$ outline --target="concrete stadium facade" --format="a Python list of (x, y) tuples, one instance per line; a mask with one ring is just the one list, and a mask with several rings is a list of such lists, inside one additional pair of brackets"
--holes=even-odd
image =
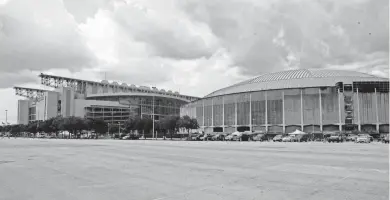
[(60, 116), (66, 117), (70, 116), (83, 117), (94, 119), (102, 119), (112, 125), (122, 123), (122, 124), (132, 116), (149, 117), (158, 120), (166, 116), (173, 115), (179, 115), (181, 106), (189, 102), (199, 99), (200, 98), (180, 94), (176, 92), (161, 90), (154, 87), (128, 85), (124, 83), (120, 84), (116, 82), (109, 82), (105, 80), (98, 82), (44, 74), (40, 74), (41, 82), (43, 85), (54, 88), (54, 90), (46, 90), (18, 87), (14, 87), (16, 95), (26, 97), (26, 99), (18, 100), (18, 111), (17, 124), (28, 124), (29, 122), (46, 120), (53, 117)]
[(193, 101), (181, 107), (180, 115), (188, 115), (197, 119), (202, 129), (206, 132), (227, 132), (251, 130), (258, 130), (275, 133), (288, 133), (298, 129), (306, 132), (323, 131), (339, 131), (348, 130), (373, 131), (383, 133), (389, 133), (389, 79), (358, 72), (321, 69), (300, 69), (266, 74), (239, 83), (213, 92), (201, 99)]

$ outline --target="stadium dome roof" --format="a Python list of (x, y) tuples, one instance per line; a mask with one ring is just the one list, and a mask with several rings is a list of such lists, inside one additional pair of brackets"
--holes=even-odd
[(272, 90), (278, 89), (297, 88), (322, 87), (335, 86), (336, 83), (339, 82), (351, 83), (355, 81), (390, 81), (386, 78), (383, 78), (368, 74), (359, 72), (342, 70), (322, 69), (298, 69), (296, 70), (292, 70), (270, 73), (264, 74), (253, 78), (213, 92), (205, 96), (205, 98), (210, 97), (238, 93), (253, 91)]

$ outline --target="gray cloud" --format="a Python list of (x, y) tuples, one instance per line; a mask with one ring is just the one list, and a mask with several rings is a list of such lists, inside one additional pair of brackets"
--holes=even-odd
[(87, 19), (94, 16), (99, 9), (109, 7), (109, 2), (110, 4), (111, 0), (62, 0), (65, 8), (75, 19), (78, 23), (86, 23)]
[(38, 75), (36, 72), (35, 74), (26, 70), (16, 73), (0, 73), (0, 89), (3, 88), (7, 88), (19, 85), (19, 84), (30, 83), (35, 83), (39, 81)]
[[(299, 68), (323, 67), (328, 64), (341, 65), (348, 64), (360, 61), (364, 62), (366, 55), (381, 52), (388, 53), (388, 40), (389, 31), (388, 23), (389, 4), (387, 0), (351, 1), (346, 2), (340, 1), (305, 0), (297, 1), (271, 1), (266, 4), (256, 1), (212, 1), (204, 2), (188, 0), (180, 4), (193, 19), (208, 24), (213, 32), (229, 50), (234, 58), (235, 63), (245, 68), (247, 74), (257, 73), (285, 69), (289, 62), (295, 57)], [(275, 39), (282, 30), (283, 36), (279, 38), (279, 43), (275, 45)], [(264, 5), (255, 5), (259, 3)]]
[[(132, 4), (128, 4), (122, 6), (114, 11), (113, 18), (118, 24), (121, 27), (131, 35), (128, 35), (137, 41), (145, 43), (149, 46), (151, 55), (176, 59), (191, 59), (203, 57), (209, 57), (216, 51), (217, 47), (215, 44), (208, 44), (207, 38), (203, 37), (204, 30), (207, 35), (207, 26), (205, 27), (200, 24), (196, 24), (183, 18), (177, 13), (180, 16), (165, 16), (161, 13), (157, 10), (150, 9), (146, 7), (142, 7)], [(196, 31), (201, 32), (198, 34), (193, 32)]]
[(65, 11), (59, 1), (45, 0), (39, 0), (32, 2), (28, 1), (14, 0), (0, 7), (0, 71), (5, 72), (16, 72), (25, 69), (41, 71), (49, 69), (61, 68), (65, 68), (76, 71), (82, 68), (91, 67), (96, 63), (96, 59), (87, 47), (85, 42), (77, 30), (77, 26)]

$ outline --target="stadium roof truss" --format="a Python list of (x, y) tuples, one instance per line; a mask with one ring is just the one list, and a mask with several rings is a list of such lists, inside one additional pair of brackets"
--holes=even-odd
[(14, 90), (15, 88), (15, 93), (18, 97), (19, 96), (25, 97), (29, 99), (38, 101), (42, 99), (44, 95), (44, 92), (49, 91), (47, 90), (31, 88), (21, 87), (16, 87), (15, 85)]
[(86, 94), (87, 85), (93, 85), (103, 87), (109, 87), (113, 89), (118, 92), (131, 93), (135, 92), (140, 93), (147, 93), (145, 94), (151, 93), (158, 94), (166, 96), (170, 96), (178, 98), (186, 99), (189, 101), (194, 101), (200, 98), (190, 96), (182, 95), (177, 92), (173, 92), (169, 90), (167, 91), (163, 90), (159, 90), (154, 87), (150, 88), (145, 86), (141, 86), (137, 87), (133, 85), (128, 86), (127, 84), (122, 84), (120, 85), (116, 82), (110, 83), (107, 81), (98, 82), (78, 79), (63, 77), (59, 76), (49, 75), (41, 73), (39, 76), (41, 79), (41, 84), (46, 86), (55, 88), (62, 87), (69, 87), (74, 88), (76, 92)]

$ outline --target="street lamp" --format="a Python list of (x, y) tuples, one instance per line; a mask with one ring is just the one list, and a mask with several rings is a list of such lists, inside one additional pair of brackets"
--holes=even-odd
[(121, 127), (121, 123), (119, 121), (118, 123), (118, 139), (120, 139), (121, 135), (120, 131)]
[[(152, 126), (153, 136), (154, 138), (155, 130), (155, 123), (154, 125), (155, 117), (155, 112), (154, 114), (155, 111), (155, 107), (154, 109), (155, 104), (154, 106), (155, 101), (154, 103), (155, 99), (153, 94), (152, 105)], [(157, 135), (156, 138), (157, 140)]]
[(109, 137), (110, 133), (109, 134), (110, 127), (110, 123), (107, 123), (108, 127), (107, 130), (109, 131), (107, 132)]

